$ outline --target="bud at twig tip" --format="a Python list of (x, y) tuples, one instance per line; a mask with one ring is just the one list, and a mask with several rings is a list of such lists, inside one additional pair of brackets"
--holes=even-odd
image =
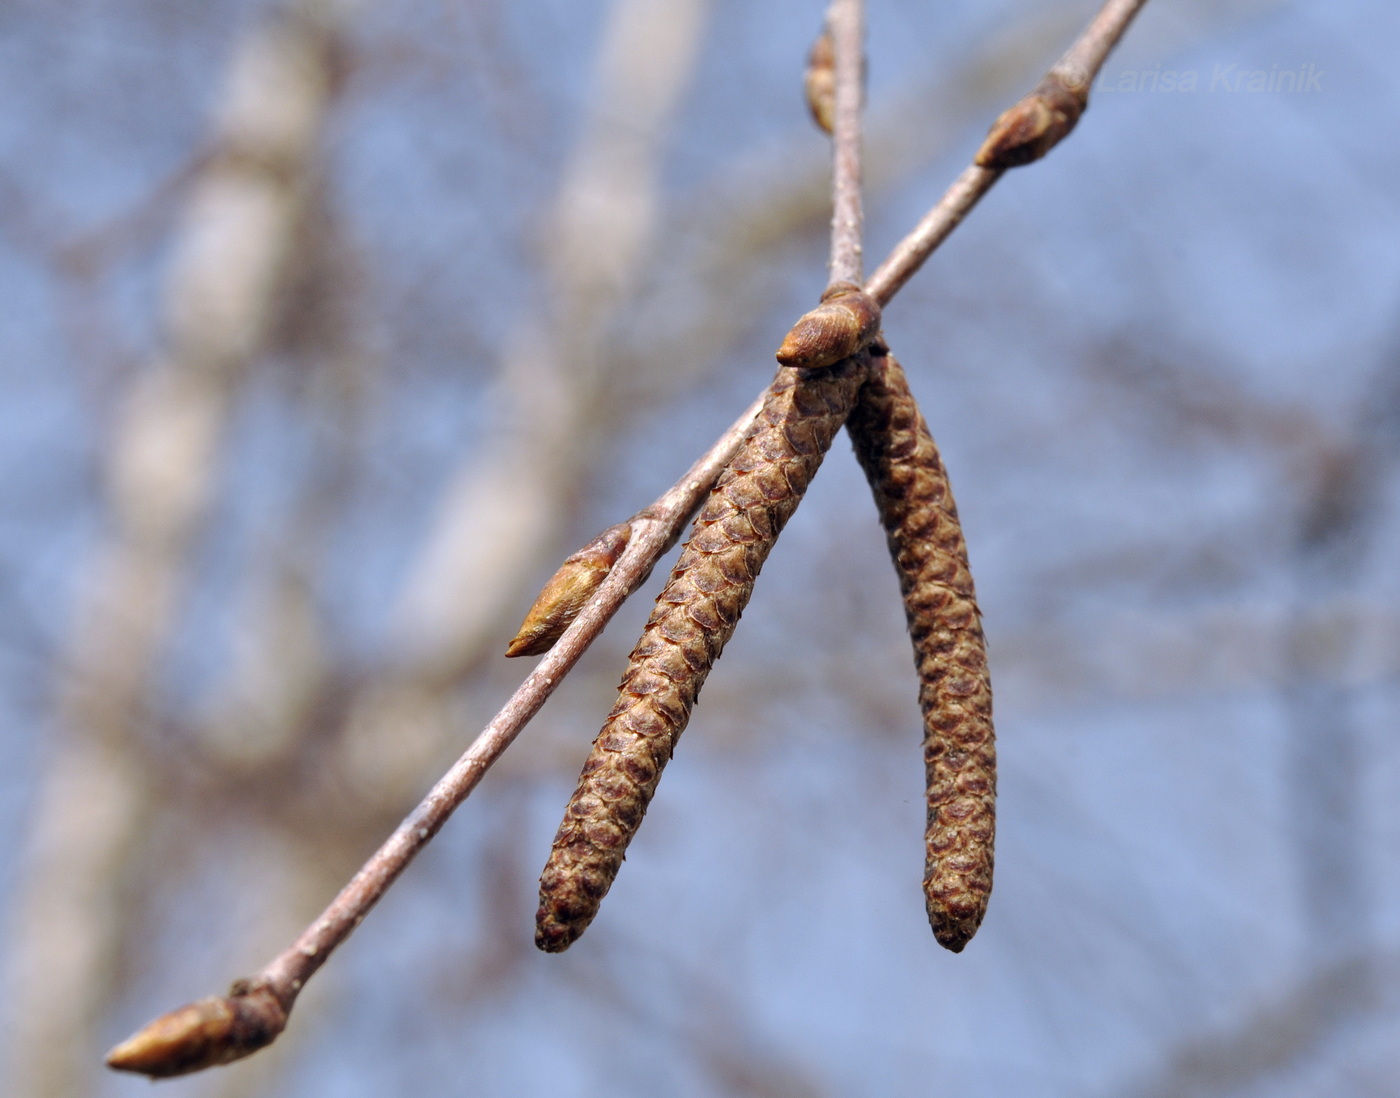
[(287, 1014), (279, 999), (267, 988), (236, 991), (228, 997), (209, 997), (186, 1005), (157, 1019), (111, 1050), (105, 1059), (109, 1068), (161, 1078), (189, 1073), (238, 1060), (272, 1043), (286, 1026)]

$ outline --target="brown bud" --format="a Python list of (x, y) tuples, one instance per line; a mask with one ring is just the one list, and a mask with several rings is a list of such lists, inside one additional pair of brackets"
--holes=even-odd
[(610, 527), (568, 558), (545, 585), (506, 651), (507, 657), (542, 655), (550, 649), (572, 622), (615, 565), (630, 539), (630, 524), (622, 523)]
[(900, 581), (920, 682), (919, 698), (924, 721), (927, 814), (924, 888), (928, 915), (937, 942), (959, 953), (981, 925), (992, 886), (996, 772), (991, 690), (982, 630), (963, 536), (943, 463), (902, 371), (892, 356), (876, 354), (847, 426), (859, 460), (870, 481)]
[(244, 989), (225, 997), (210, 997), (196, 1001), (158, 1018), (109, 1052), (105, 1062), (113, 1069), (162, 1078), (194, 1072), (240, 1059), (270, 1044), (284, 1030), (288, 1016), (282, 1004), (268, 988)]
[(882, 313), (877, 302), (851, 283), (837, 282), (822, 294), (822, 304), (802, 316), (786, 336), (775, 357), (785, 367), (813, 369), (829, 366), (860, 351), (869, 345), (879, 331)]
[(808, 107), (815, 122), (825, 133), (832, 134), (834, 127), (835, 99), (835, 59), (833, 38), (829, 27), (825, 27), (814, 43), (808, 58), (804, 79), (804, 88)]
[(975, 159), (977, 166), (992, 169), (1005, 169), (1030, 163), (1044, 156), (1073, 129), (1087, 104), (1087, 88), (1072, 88), (1058, 74), (1051, 73), (1030, 93), (996, 119)]

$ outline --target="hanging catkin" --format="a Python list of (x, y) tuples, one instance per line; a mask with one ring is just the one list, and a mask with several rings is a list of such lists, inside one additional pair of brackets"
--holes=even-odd
[(992, 884), (996, 777), (991, 695), (983, 634), (958, 514), (937, 448), (910, 392), (903, 371), (893, 356), (877, 352), (847, 426), (858, 458), (870, 482), (900, 581), (920, 681), (927, 791), (925, 894), (929, 919), (937, 940), (952, 952), (961, 951), (975, 933), (985, 913)]
[(617, 701), (596, 739), (557, 834), (541, 879), (535, 944), (552, 953), (566, 949), (588, 926), (614, 879), (708, 672), (731, 636), (760, 569), (784, 524), (790, 518), (855, 400), (869, 357), (861, 354), (823, 370), (781, 369), (754, 426), (715, 486), (628, 662)]

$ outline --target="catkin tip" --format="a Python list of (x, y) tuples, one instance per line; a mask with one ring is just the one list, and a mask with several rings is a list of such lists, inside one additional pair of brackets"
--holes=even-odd
[(537, 919), (535, 938), (536, 947), (543, 952), (552, 953), (561, 953), (567, 950), (581, 934), (583, 928), (575, 928), (545, 915), (542, 908), (541, 917)]
[(977, 933), (986, 911), (985, 895), (979, 899), (965, 895), (952, 902), (947, 902), (946, 896), (936, 897), (930, 887), (939, 888), (937, 882), (925, 880), (926, 908), (930, 925), (936, 940), (942, 947), (954, 953), (960, 953)]
[(936, 941), (943, 947), (953, 953), (961, 953), (965, 947), (974, 935), (976, 928), (968, 929), (959, 924), (947, 925), (941, 925), (936, 921), (931, 920), (931, 924)]

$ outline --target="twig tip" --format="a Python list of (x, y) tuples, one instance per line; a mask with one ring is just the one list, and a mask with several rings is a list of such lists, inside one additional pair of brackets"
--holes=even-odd
[(163, 1078), (181, 1075), (232, 1062), (271, 1044), (287, 1025), (287, 1010), (268, 987), (249, 988), (236, 986), (229, 996), (204, 998), (159, 1017), (107, 1053), (106, 1064), (112, 1069)]

